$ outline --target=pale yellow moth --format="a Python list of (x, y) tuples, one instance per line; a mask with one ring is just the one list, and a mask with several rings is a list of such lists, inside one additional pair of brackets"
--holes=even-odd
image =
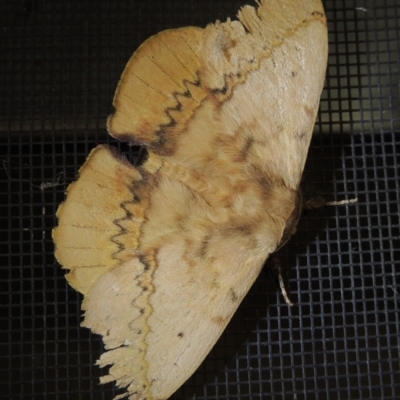
[(245, 6), (238, 12), (238, 20), (212, 24), (203, 29), (194, 27), (164, 31), (150, 38), (133, 54), (124, 71), (114, 99), (115, 113), (108, 120), (108, 132), (116, 138), (147, 147), (148, 159), (139, 167), (134, 167), (112, 148), (102, 145), (94, 149), (81, 169), (79, 179), (68, 188), (67, 199), (58, 209), (59, 224), (53, 233), (58, 261), (69, 271), (66, 277), (71, 286), (83, 294), (84, 326), (103, 336), (106, 351), (98, 362), (100, 366), (110, 365), (109, 373), (101, 382), (115, 381), (131, 400), (166, 400), (196, 369), (216, 342), (271, 253), (287, 240), (295, 228), (301, 207), (299, 187), (322, 91), (327, 61), (327, 29), (324, 11), (320, 0), (263, 0), (255, 7)]

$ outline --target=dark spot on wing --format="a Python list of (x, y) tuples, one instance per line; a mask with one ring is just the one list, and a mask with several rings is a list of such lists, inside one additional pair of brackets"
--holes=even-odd
[(150, 266), (146, 259), (143, 255), (139, 255), (138, 258), (140, 262), (144, 265), (144, 271), (146, 271), (150, 270)]
[(226, 83), (222, 88), (215, 88), (211, 90), (211, 93), (215, 95), (219, 94), (223, 94), (223, 95), (227, 93), (228, 87)]
[(307, 136), (306, 132), (302, 131), (298, 131), (296, 134), (296, 138), (300, 140), (302, 140)]
[(200, 258), (202, 258), (206, 256), (207, 252), (207, 247), (209, 243), (210, 237), (209, 235), (206, 235), (203, 239), (201, 243), (200, 247), (197, 253)]
[(241, 150), (240, 155), (240, 157), (241, 161), (245, 161), (250, 151), (250, 149), (254, 143), (254, 138), (252, 137), (248, 137), (246, 140), (245, 144)]
[(238, 296), (235, 291), (231, 288), (230, 288), (229, 292), (229, 296), (232, 301), (232, 302), (236, 302), (238, 300)]

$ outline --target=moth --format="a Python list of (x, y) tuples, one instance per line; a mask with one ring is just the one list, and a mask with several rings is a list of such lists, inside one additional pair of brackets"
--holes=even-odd
[(263, 0), (254, 7), (246, 5), (238, 13), (238, 20), (213, 23), (204, 28), (190, 27), (163, 31), (144, 42), (129, 60), (117, 88), (114, 100), (115, 113), (108, 118), (107, 129), (115, 139), (146, 147), (148, 156), (142, 165), (135, 167), (112, 147), (101, 145), (93, 150), (79, 172), (79, 179), (67, 188), (67, 200), (57, 209), (58, 225), (53, 232), (57, 260), (69, 271), (66, 278), (72, 287), (83, 294), (84, 326), (103, 337), (105, 351), (97, 362), (101, 366), (109, 366), (109, 373), (101, 379), (102, 383), (113, 381), (127, 392), (116, 399), (128, 396), (132, 400), (163, 400), (172, 395), (198, 367), (216, 342), (259, 273), (269, 255), (286, 242), (295, 229), (301, 208), (300, 183), (316, 117), (327, 64), (327, 24), (321, 0)]

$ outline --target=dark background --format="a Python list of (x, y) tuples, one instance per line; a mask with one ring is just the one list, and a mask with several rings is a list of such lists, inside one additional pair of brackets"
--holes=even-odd
[[(276, 276), (270, 268), (265, 268), (221, 338), (197, 372), (172, 398), (176, 399), (400, 399), (400, 236), (399, 217), (400, 189), (399, 177), (400, 127), (400, 0), (326, 1), (324, 2), (329, 22), (330, 57), (325, 88), (304, 177), (305, 196), (323, 195), (328, 201), (358, 197), (357, 204), (305, 211), (298, 228), (298, 233), (281, 252), (281, 263), (288, 268), (288, 286), (295, 305), (291, 308), (286, 305), (279, 290)], [(51, 232), (56, 223), (55, 214), (68, 184), (72, 182), (90, 150), (99, 143), (110, 142), (105, 126), (115, 88), (125, 64), (138, 45), (151, 35), (163, 29), (191, 25), (205, 26), (209, 22), (234, 16), (245, 0), (149, 0), (143, 1), (89, 0), (1, 0), (0, 5), (0, 194), (1, 201), (0, 360), (0, 399), (113, 399), (113, 384), (101, 386), (97, 383), (104, 372), (93, 364), (102, 352), (102, 339), (79, 326), (81, 296), (67, 285), (63, 271), (54, 259)], [(121, 148), (134, 156), (136, 149)]]

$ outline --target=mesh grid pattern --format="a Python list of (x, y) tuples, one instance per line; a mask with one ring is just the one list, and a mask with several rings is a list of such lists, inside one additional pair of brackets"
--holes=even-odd
[[(400, 185), (399, 176), (400, 132), (400, 0), (324, 0), (329, 24), (330, 55), (326, 83), (304, 176), (305, 197), (321, 195), (329, 200), (359, 197), (355, 205), (304, 211), (297, 234), (281, 252), (281, 263), (288, 268), (289, 287), (295, 306), (289, 309), (280, 294), (275, 274), (265, 268), (215, 347), (198, 370), (172, 399), (400, 399)], [(110, 112), (113, 93), (125, 64), (134, 50), (149, 36), (164, 29), (190, 25), (203, 26), (217, 19), (233, 18), (244, 1), (156, 0), (141, 1), (81, 0), (5, 0), (0, 3), (1, 50), (0, 95), (0, 184), (2, 211), (0, 217), (1, 246), (0, 315), (0, 399), (113, 399), (114, 385), (98, 386), (98, 378), (104, 373), (94, 364), (102, 350), (101, 338), (81, 327), (80, 296), (66, 284), (63, 272), (54, 259), (51, 232), (56, 223), (55, 212), (89, 151), (99, 143), (112, 142), (106, 133), (105, 120)], [(137, 149), (129, 149), (115, 143), (134, 159)]]

